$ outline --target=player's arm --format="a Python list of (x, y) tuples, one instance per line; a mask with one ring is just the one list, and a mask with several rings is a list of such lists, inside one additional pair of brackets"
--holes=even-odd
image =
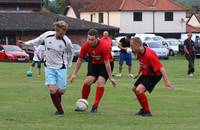
[(105, 67), (108, 75), (109, 77), (109, 79), (114, 87), (116, 86), (116, 82), (112, 76), (111, 66), (110, 65), (110, 61), (108, 60), (104, 60)]
[(68, 42), (66, 42), (67, 44), (66, 50), (67, 54), (67, 66), (68, 68), (72, 66), (72, 62), (74, 55), (74, 53), (72, 43), (70, 39), (65, 36), (64, 35), (64, 40)]
[(125, 50), (128, 49), (123, 47), (121, 42), (119, 42), (118, 46), (121, 50)]
[(116, 82), (112, 76), (112, 72), (110, 64), (110, 57), (109, 59), (110, 53), (109, 48), (107, 45), (105, 48), (104, 46), (103, 53), (102, 57), (103, 55), (103, 57), (106, 70), (109, 77), (109, 79), (114, 87), (115, 85), (116, 87)]
[(82, 62), (82, 58), (78, 58), (78, 60), (77, 60), (75, 68), (70, 78), (71, 83), (75, 80), (80, 69)]
[(142, 75), (142, 68), (140, 64), (138, 74), (133, 78), (136, 79)]
[(87, 48), (83, 45), (81, 49), (79, 57), (76, 63), (75, 69), (74, 70), (70, 78), (70, 81), (73, 82), (76, 78), (81, 66), (83, 58), (86, 56), (87, 52), (86, 53)]
[(163, 66), (162, 68), (161, 66), (160, 70), (161, 74), (162, 74), (165, 85), (165, 87), (170, 88), (172, 88), (172, 84), (168, 79), (167, 73), (166, 72)]
[(188, 56), (189, 54), (189, 52), (186, 46), (186, 40), (184, 43), (184, 51)]
[(55, 33), (54, 31), (49, 31), (47, 32), (46, 32), (42, 34), (38, 37), (34, 39), (24, 42), (22, 42), (26, 45), (32, 45), (36, 46), (41, 45), (44, 41), (45, 38), (49, 35), (51, 35)]

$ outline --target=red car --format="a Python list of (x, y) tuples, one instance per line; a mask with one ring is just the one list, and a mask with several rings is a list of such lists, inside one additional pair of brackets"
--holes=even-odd
[(19, 47), (15, 45), (0, 45), (0, 61), (4, 61), (15, 62), (19, 61), (22, 62), (29, 62), (29, 55)]

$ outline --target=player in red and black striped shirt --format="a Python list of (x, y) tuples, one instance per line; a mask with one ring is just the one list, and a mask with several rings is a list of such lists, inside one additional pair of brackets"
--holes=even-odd
[(147, 97), (146, 97), (145, 93), (147, 90), (150, 94), (156, 85), (160, 80), (163, 77), (164, 82), (166, 87), (169, 88), (173, 87), (172, 86), (171, 82), (169, 81), (165, 70), (163, 66), (160, 62), (155, 52), (151, 49), (147, 47), (144, 47), (142, 42), (140, 38), (139, 38), (136, 37), (131, 39), (131, 48), (133, 52), (137, 55), (137, 59), (138, 59), (140, 63), (140, 67), (138, 75), (134, 78), (138, 80), (134, 83), (133, 90), (142, 108), (136, 115), (147, 116), (145, 117), (152, 116), (149, 108), (148, 101)]
[(97, 112), (97, 109), (100, 101), (104, 93), (104, 89), (107, 79), (109, 79), (113, 85), (114, 86), (116, 85), (116, 81), (113, 79), (112, 74), (112, 69), (110, 63), (110, 50), (109, 46), (102, 42), (103, 41), (98, 40), (98, 34), (97, 30), (93, 29), (90, 29), (88, 33), (88, 37), (87, 41), (82, 47), (80, 53), (80, 55), (77, 61), (75, 69), (70, 79), (72, 83), (76, 79), (77, 75), (77, 74), (81, 66), (83, 58), (88, 54), (91, 59), (90, 63), (88, 65), (88, 71), (87, 76), (85, 79), (84, 84), (82, 90), (82, 98), (87, 100), (90, 93), (90, 88), (92, 84), (96, 82), (97, 84), (95, 100), (92, 108), (91, 112)]

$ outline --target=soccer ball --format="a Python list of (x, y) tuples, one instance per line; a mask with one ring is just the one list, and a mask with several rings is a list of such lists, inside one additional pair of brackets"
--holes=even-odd
[(80, 111), (86, 111), (88, 108), (89, 104), (87, 100), (83, 99), (78, 99), (76, 102), (75, 106), (75, 110)]
[(26, 72), (26, 76), (28, 77), (32, 77), (33, 75), (32, 70), (31, 72), (30, 70)]
[(132, 53), (132, 49), (131, 48), (127, 48), (126, 52), (130, 54)]

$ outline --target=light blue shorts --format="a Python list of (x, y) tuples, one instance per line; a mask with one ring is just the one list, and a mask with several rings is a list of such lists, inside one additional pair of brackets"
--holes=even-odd
[(47, 86), (51, 85), (55, 85), (60, 89), (66, 89), (67, 85), (67, 69), (59, 69), (45, 68), (45, 85)]

